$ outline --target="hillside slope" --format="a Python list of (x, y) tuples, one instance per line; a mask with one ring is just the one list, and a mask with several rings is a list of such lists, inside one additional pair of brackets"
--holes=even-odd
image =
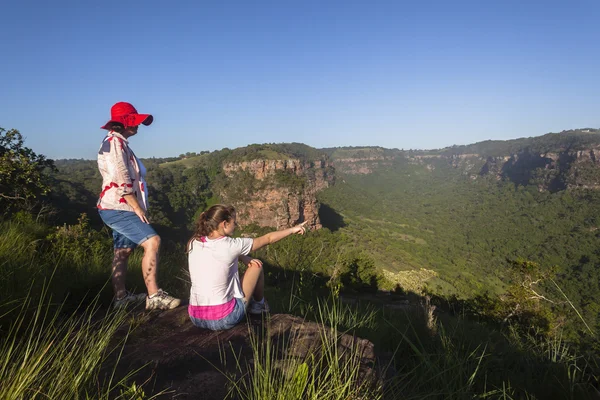
[(555, 266), (558, 272), (557, 281), (568, 297), (584, 310), (585, 317), (592, 321), (597, 320), (596, 299), (600, 294), (600, 259), (597, 249), (600, 242), (600, 189), (600, 165), (596, 156), (600, 143), (600, 134), (571, 131), (506, 142), (486, 142), (473, 145), (426, 152), (403, 151), (378, 148), (357, 148), (327, 149), (336, 169), (336, 185), (321, 192), (318, 197), (326, 210), (336, 213), (340, 232), (353, 240), (352, 247), (371, 255), (379, 269), (388, 271), (400, 281), (411, 271), (432, 271), (421, 276), (422, 284), (435, 292), (468, 296), (486, 293), (502, 293), (509, 282), (507, 272), (511, 261), (523, 259), (539, 262), (546, 271)]

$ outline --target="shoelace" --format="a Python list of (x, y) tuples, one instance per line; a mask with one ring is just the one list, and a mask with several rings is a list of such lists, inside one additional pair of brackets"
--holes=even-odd
[(168, 299), (170, 296), (171, 298), (173, 297), (169, 295), (168, 292), (162, 290), (162, 289), (157, 292), (157, 294), (151, 299), (155, 298)]

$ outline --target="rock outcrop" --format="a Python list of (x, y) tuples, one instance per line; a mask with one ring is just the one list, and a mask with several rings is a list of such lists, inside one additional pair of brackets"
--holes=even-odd
[(452, 154), (450, 151), (443, 154), (433, 154), (399, 151), (392, 156), (373, 156), (336, 159), (334, 164), (339, 172), (350, 174), (369, 174), (379, 168), (386, 168), (393, 164), (398, 168), (408, 164), (422, 166), (431, 171), (441, 168), (452, 168), (458, 170), (465, 176), (473, 180), (485, 177), (489, 177), (499, 180), (507, 180), (519, 185), (536, 185), (539, 191), (549, 191), (553, 192), (568, 189), (582, 188), (600, 190), (600, 145), (589, 145), (584, 148), (573, 150), (563, 148), (556, 151), (536, 152), (527, 147), (513, 153), (494, 156), (486, 156), (475, 153)]
[(391, 158), (380, 155), (375, 156), (344, 158), (336, 159), (334, 164), (338, 171), (349, 174), (369, 174), (373, 172), (373, 169), (386, 165), (391, 165)]
[(243, 226), (253, 223), (265, 227), (274, 227), (279, 229), (291, 226), (299, 222), (308, 221), (308, 225), (313, 229), (318, 229), (322, 227), (318, 213), (320, 207), (315, 194), (330, 186), (334, 181), (334, 171), (332, 165), (326, 161), (308, 162), (302, 162), (296, 158), (286, 160), (256, 160), (245, 162), (229, 163), (223, 164), (223, 171), (232, 184), (223, 187), (219, 194), (224, 200), (234, 205), (238, 212), (238, 223)]
[(520, 185), (536, 185), (539, 191), (549, 191), (553, 192), (568, 189), (582, 188), (589, 189), (600, 189), (600, 146), (594, 146), (583, 150), (537, 153), (526, 149), (517, 153), (501, 157), (489, 157), (480, 171), (481, 176), (493, 175), (497, 180), (506, 179)]
[[(231, 380), (238, 380), (246, 376), (254, 362), (254, 353), (251, 342), (259, 340), (257, 346), (272, 346), (272, 368), (280, 368), (282, 373), (294, 373), (284, 369), (306, 362), (310, 364), (322, 356), (323, 338), (331, 334), (330, 328), (289, 315), (275, 314), (265, 321), (260, 317), (254, 317), (247, 323), (242, 323), (230, 330), (217, 332), (196, 328), (189, 322), (186, 306), (173, 310), (156, 314), (143, 314), (146, 319), (129, 337), (121, 354), (115, 354), (104, 363), (104, 372), (109, 375), (116, 371), (115, 382), (130, 374), (129, 382), (135, 381), (137, 386), (141, 386), (147, 396), (163, 393), (160, 398), (187, 399), (226, 399)], [(338, 334), (333, 341), (337, 346), (340, 363), (347, 362), (344, 358), (351, 354), (355, 356), (359, 366), (359, 381), (375, 385), (380, 384), (381, 376), (373, 344), (367, 340), (344, 334)], [(120, 336), (115, 340), (120, 340), (127, 334), (125, 326)]]

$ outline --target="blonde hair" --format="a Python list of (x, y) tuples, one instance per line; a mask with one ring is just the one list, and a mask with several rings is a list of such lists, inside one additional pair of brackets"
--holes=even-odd
[(235, 216), (235, 208), (232, 206), (218, 204), (211, 207), (207, 210), (201, 213), (196, 223), (196, 228), (194, 233), (188, 242), (187, 247), (188, 254), (192, 249), (192, 244), (194, 240), (200, 240), (201, 237), (206, 236), (218, 229), (219, 224), (224, 221), (230, 222)]

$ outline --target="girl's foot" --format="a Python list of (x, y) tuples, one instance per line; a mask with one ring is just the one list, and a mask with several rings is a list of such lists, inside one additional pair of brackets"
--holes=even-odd
[(263, 299), (262, 302), (258, 302), (251, 299), (250, 304), (248, 309), (248, 313), (257, 315), (270, 312), (270, 308), (267, 302)]
[(134, 305), (141, 304), (144, 300), (146, 296), (144, 293), (138, 294), (134, 294), (127, 291), (123, 297), (118, 299), (115, 298), (113, 303), (115, 308), (124, 308), (130, 305)]
[(159, 288), (158, 292), (151, 297), (146, 297), (146, 310), (151, 310), (155, 309), (166, 310), (176, 308), (181, 303), (180, 299), (175, 298), (171, 296), (166, 292)]

